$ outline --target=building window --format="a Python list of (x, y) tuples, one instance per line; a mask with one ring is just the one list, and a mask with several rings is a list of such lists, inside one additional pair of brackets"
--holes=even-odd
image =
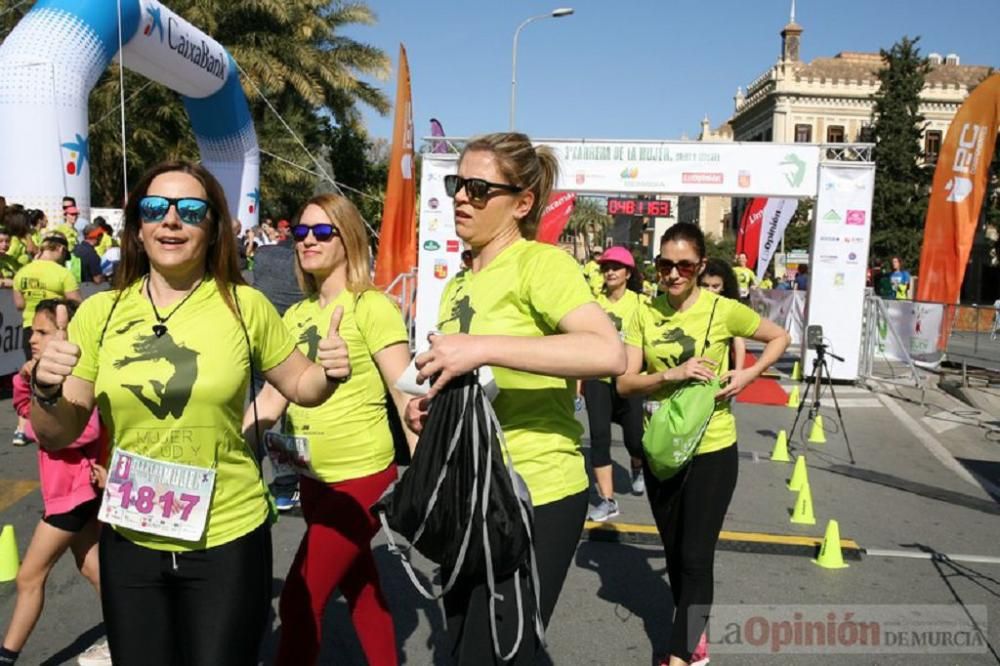
[(812, 140), (812, 126), (809, 124), (795, 124), (795, 143), (810, 143)]
[(925, 134), (925, 145), (924, 150), (926, 159), (930, 162), (936, 162), (936, 160), (941, 148), (942, 138), (942, 131), (927, 131)]
[(870, 125), (866, 125), (860, 128), (858, 136), (858, 141), (862, 143), (875, 143), (875, 138), (874, 127)]
[(843, 126), (832, 125), (827, 128), (827, 143), (843, 143), (845, 140), (845, 132)]

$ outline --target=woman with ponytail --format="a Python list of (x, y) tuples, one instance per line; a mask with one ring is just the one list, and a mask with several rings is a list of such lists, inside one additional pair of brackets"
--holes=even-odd
[[(454, 199), (456, 232), (472, 251), (472, 267), (458, 273), (445, 288), (440, 307), (438, 334), (430, 336), (430, 349), (417, 357), (418, 380), (432, 383), (428, 397), (411, 400), (406, 418), (413, 431), (421, 430), (434, 395), (454, 377), (490, 365), (500, 393), (493, 402), (516, 471), (523, 477), (533, 500), (533, 527), (542, 621), (549, 622), (580, 536), (588, 503), (588, 479), (580, 446), (582, 427), (573, 415), (576, 380), (619, 375), (625, 370), (625, 351), (613, 324), (596, 302), (575, 261), (559, 248), (532, 240), (557, 175), (557, 160), (550, 148), (536, 147), (521, 133), (496, 133), (473, 139), (463, 150), (457, 174), (445, 177), (446, 192)], [(453, 662), (460, 664), (495, 664), (490, 626), (491, 603), (485, 579), (466, 576), (444, 598)], [(501, 644), (511, 645), (517, 628), (517, 604), (513, 577), (497, 581), (495, 604)], [(528, 630), (512, 663), (535, 664), (542, 646)], [(524, 594), (523, 612), (528, 628), (535, 611), (532, 594)]]

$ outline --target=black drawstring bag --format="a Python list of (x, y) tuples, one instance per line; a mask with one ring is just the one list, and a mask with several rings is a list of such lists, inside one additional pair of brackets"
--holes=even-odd
[[(450, 591), (460, 576), (486, 580), (490, 592), (491, 628), (496, 656), (508, 660), (518, 651), (524, 630), (521, 575), (530, 575), (535, 602), (534, 625), (540, 641), (544, 646), (544, 629), (541, 621), (537, 567), (533, 553), (531, 500), (526, 485), (510, 464), (498, 419), (474, 372), (454, 379), (431, 401), (430, 411), (408, 469), (371, 509), (381, 522), (391, 552), (399, 556), (415, 588), (428, 599), (437, 599)], [(516, 642), (509, 654), (503, 656), (497, 636), (495, 609), (495, 580), (514, 576), (519, 620)], [(426, 590), (413, 571), (407, 552), (396, 544), (393, 532), (403, 535), (423, 556), (440, 566), (446, 581), (438, 594)]]

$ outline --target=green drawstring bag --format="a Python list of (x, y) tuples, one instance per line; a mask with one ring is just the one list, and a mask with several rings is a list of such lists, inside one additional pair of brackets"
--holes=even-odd
[[(642, 442), (650, 470), (660, 480), (670, 479), (689, 462), (702, 439), (716, 407), (716, 395), (722, 388), (720, 380), (716, 378), (710, 381), (688, 381), (678, 388), (652, 415), (645, 429)], [(709, 335), (718, 299), (713, 306), (705, 339), (700, 357), (704, 355), (709, 346)]]

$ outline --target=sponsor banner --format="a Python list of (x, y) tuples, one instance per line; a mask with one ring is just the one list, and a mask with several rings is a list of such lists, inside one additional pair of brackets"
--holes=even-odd
[(544, 141), (539, 143), (552, 147), (560, 162), (559, 190), (599, 192), (646, 193), (722, 194), (749, 197), (758, 196), (803, 197), (816, 195), (815, 173), (819, 162), (819, 146), (803, 144), (744, 143), (738, 144), (712, 144), (680, 142), (636, 142)]
[(556, 244), (570, 218), (575, 206), (576, 194), (572, 193), (553, 191), (550, 196), (548, 203), (544, 210), (536, 236), (537, 241), (552, 244)]
[(1000, 73), (994, 73), (977, 86), (969, 95), (952, 120), (937, 160), (926, 217), (920, 263), (920, 279), (917, 286), (917, 300), (954, 304), (959, 300), (961, 287), (978, 224), (981, 206), (986, 192), (988, 176), (1000, 123)]
[[(871, 223), (871, 205), (874, 183), (874, 170), (847, 165), (823, 164), (819, 171), (819, 191), (815, 208), (817, 219), (814, 225), (812, 241), (807, 316), (807, 325), (821, 325), (829, 352), (845, 358), (843, 362), (828, 357), (832, 379), (851, 381), (856, 380), (859, 366), (863, 314)], [(804, 350), (804, 367), (812, 367), (813, 350)]]
[[(757, 232), (759, 236), (756, 247), (756, 255), (757, 277), (758, 281), (762, 280), (768, 263), (779, 245), (787, 227), (797, 208), (797, 200), (782, 198), (769, 198), (762, 214), (762, 220)], [(751, 261), (747, 265), (754, 265)]]
[(791, 336), (791, 344), (796, 345), (800, 344), (803, 338), (806, 292), (800, 291), (774, 289), (770, 290), (752, 289), (750, 293), (751, 307), (763, 317), (785, 328)]
[(767, 198), (757, 197), (752, 200), (745, 210), (741, 219), (736, 244), (736, 254), (745, 253), (747, 257), (747, 267), (754, 267), (758, 259), (758, 249), (764, 210), (768, 202)]
[(927, 363), (938, 363), (943, 355), (937, 350), (944, 320), (944, 304), (920, 303), (909, 301), (883, 300), (888, 319), (879, 311), (876, 326), (876, 357), (894, 361), (906, 362), (911, 359)]
[(458, 155), (429, 153), (423, 156), (421, 173), (419, 231), (418, 272), (415, 323), (415, 347), (421, 351), (427, 348), (427, 334), (436, 328), (440, 299), (446, 284), (461, 269), (461, 242), (455, 233), (452, 199), (446, 196), (442, 177), (456, 172)]
[(392, 149), (390, 154), (388, 181), (381, 224), (378, 254), (376, 259), (374, 281), (376, 285), (383, 289), (389, 286), (399, 275), (411, 272), (417, 264), (417, 243), (415, 203), (416, 195), (416, 185), (414, 175), (413, 133), (410, 75), (405, 48), (400, 44), (398, 78)]

